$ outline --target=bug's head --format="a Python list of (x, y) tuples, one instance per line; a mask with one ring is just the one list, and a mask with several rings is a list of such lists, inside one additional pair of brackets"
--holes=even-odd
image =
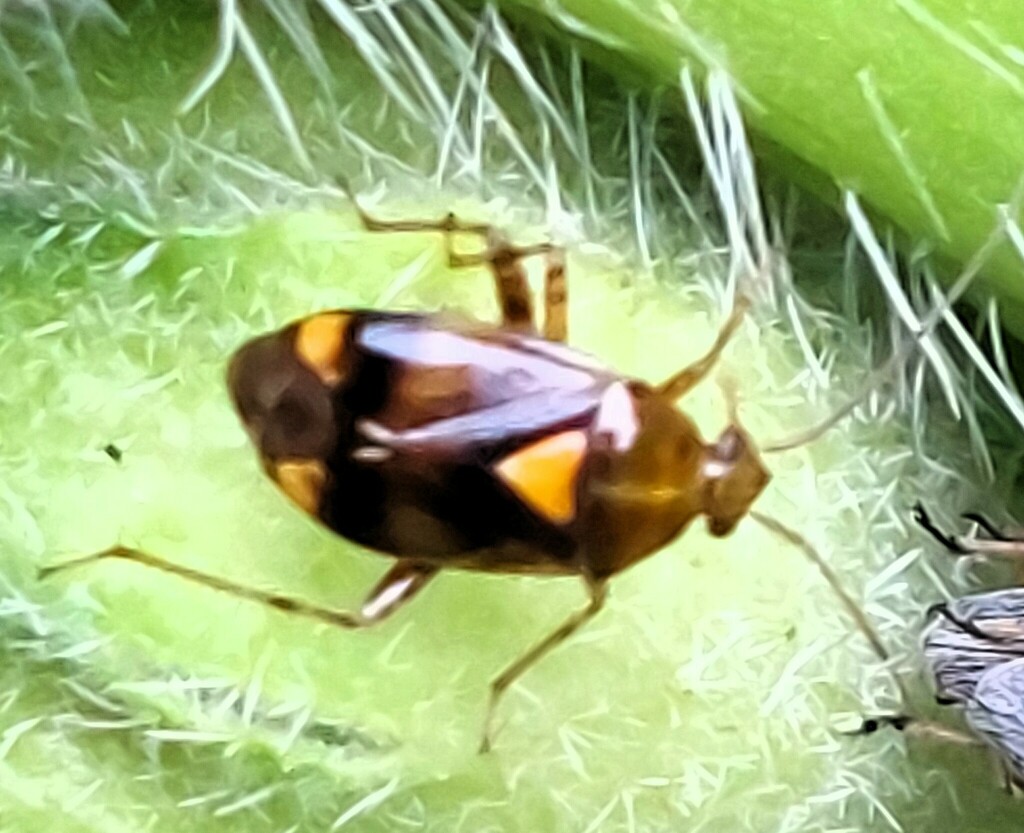
[(284, 461), (324, 461), (333, 452), (336, 441), (336, 429), (333, 394), (339, 380), (346, 316), (339, 313), (325, 313), (302, 321), (283, 330), (254, 339), (241, 347), (231, 360), (228, 371), (228, 388), (244, 426), (268, 468), (273, 469)]
[(736, 425), (730, 425), (713, 444), (706, 447), (702, 470), (706, 485), (704, 496), (703, 512), (707, 515), (708, 532), (717, 537), (728, 535), (745, 515), (770, 480), (770, 475), (748, 435)]

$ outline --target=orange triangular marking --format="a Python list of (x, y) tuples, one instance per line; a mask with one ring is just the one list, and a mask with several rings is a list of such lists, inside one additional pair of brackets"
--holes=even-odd
[(583, 430), (571, 430), (543, 439), (510, 455), (495, 466), (495, 472), (506, 485), (535, 512), (552, 522), (562, 524), (572, 520), (576, 512), (576, 484), (579, 471), (587, 449), (587, 437)]

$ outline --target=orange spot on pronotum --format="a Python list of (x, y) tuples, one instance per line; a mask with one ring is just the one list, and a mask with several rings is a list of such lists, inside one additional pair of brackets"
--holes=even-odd
[(346, 313), (330, 312), (311, 317), (301, 322), (296, 333), (295, 348), (297, 356), (327, 384), (336, 384), (341, 378), (341, 360), (344, 347), (345, 335), (350, 318)]
[(271, 471), (272, 476), (284, 493), (298, 506), (311, 515), (317, 515), (323, 490), (327, 480), (327, 472), (323, 463), (317, 460), (292, 460), (276, 464)]

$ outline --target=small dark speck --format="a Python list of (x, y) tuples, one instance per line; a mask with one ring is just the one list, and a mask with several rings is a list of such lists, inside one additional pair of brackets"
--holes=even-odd
[(117, 445), (110, 443), (103, 448), (104, 453), (113, 461), (116, 463), (120, 463), (123, 458), (123, 451)]
[(796, 638), (797, 633), (797, 629), (795, 625), (791, 625), (784, 633), (785, 641), (791, 641)]

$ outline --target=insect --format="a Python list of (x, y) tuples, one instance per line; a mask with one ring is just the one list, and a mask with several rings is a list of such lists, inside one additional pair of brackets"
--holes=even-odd
[[(376, 625), (408, 603), (443, 570), (452, 568), (498, 573), (579, 576), (588, 602), (492, 679), (480, 750), (490, 749), (495, 710), (509, 685), (603, 609), (610, 578), (661, 549), (702, 515), (712, 536), (728, 536), (771, 479), (754, 445), (735, 415), (717, 440), (707, 443), (676, 402), (709, 374), (741, 322), (749, 303), (741, 296), (707, 354), (657, 385), (625, 377), (567, 346), (567, 281), (561, 251), (552, 245), (514, 246), (490, 225), (461, 222), (452, 214), (438, 221), (383, 221), (365, 213), (353, 198), (363, 226), (372, 232), (442, 232), (452, 267), (487, 266), (493, 277), (502, 319), (497, 327), (438, 315), (342, 309), (316, 313), (243, 345), (230, 361), (226, 384), (265, 472), (296, 505), (335, 533), (395, 560), (356, 612), (334, 610), (183, 567), (142, 551), (119, 546), (43, 570), (43, 574), (107, 558), (129, 559), (237, 596), (352, 630)], [(543, 326), (537, 327), (523, 261), (532, 255), (545, 257)], [(484, 249), (468, 255), (454, 250), (453, 236), (480, 238)], [(754, 516), (808, 551), (805, 541), (772, 520)]]
[[(960, 707), (973, 734), (995, 751), (1002, 765), (1008, 787), (1024, 788), (1024, 589), (1016, 588), (982, 592), (932, 606), (922, 642), (923, 653), (932, 675), (938, 703)], [(1014, 556), (1024, 554), (1024, 541), (1007, 537), (982, 516), (974, 513), (964, 516), (978, 525), (989, 537), (951, 536), (942, 532), (933, 522), (920, 503), (914, 509), (915, 520), (953, 555), (993, 554)], [(866, 720), (859, 733), (872, 733), (887, 724), (899, 730), (936, 737), (958, 743), (975, 743), (972, 737), (940, 725), (906, 715), (876, 717)]]

